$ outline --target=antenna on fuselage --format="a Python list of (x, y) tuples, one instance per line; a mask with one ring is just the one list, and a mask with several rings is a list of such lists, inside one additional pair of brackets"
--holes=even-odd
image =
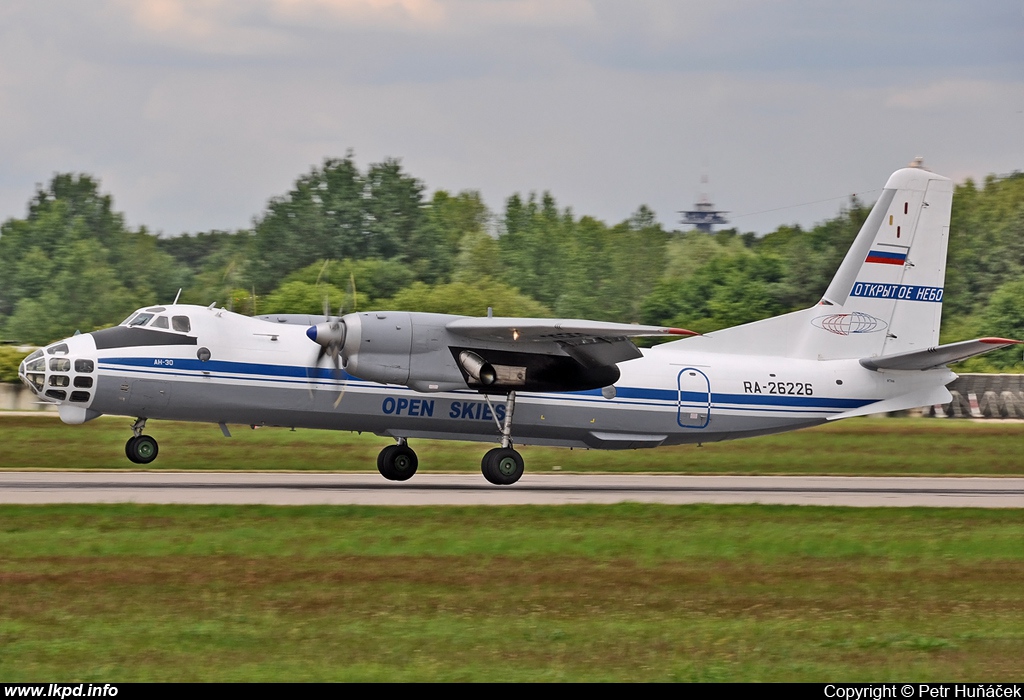
[(179, 289), (172, 304), (173, 305), (177, 305), (180, 295), (182, 291), (182, 288), (179, 288)]

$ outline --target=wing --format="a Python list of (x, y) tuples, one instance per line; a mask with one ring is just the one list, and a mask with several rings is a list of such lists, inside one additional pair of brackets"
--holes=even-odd
[(922, 350), (895, 354), (888, 356), (865, 358), (860, 360), (861, 365), (872, 370), (928, 370), (1023, 342), (1018, 340), (989, 337), (943, 345)]
[(594, 321), (590, 320), (502, 317), (479, 318), (475, 317), (462, 317), (445, 324), (448, 330), (459, 335), (480, 340), (511, 341), (555, 341), (588, 338), (614, 339), (649, 336), (689, 336), (698, 334), (685, 329)]
[(538, 345), (555, 343), (568, 355), (587, 367), (606, 366), (643, 356), (630, 339), (636, 337), (665, 337), (698, 335), (694, 332), (685, 329), (573, 319), (554, 319), (501, 317), (481, 318), (463, 317), (450, 322), (445, 326), (449, 332), (471, 340), (507, 344), (507, 349), (530, 352), (532, 344), (539, 351)]

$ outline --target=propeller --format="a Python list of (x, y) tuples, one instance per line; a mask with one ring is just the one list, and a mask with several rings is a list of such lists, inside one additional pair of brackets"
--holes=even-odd
[[(336, 409), (343, 398), (348, 382), (341, 383), (343, 376), (342, 368), (344, 361), (343, 354), (347, 331), (343, 316), (345, 312), (345, 302), (350, 300), (352, 313), (357, 309), (357, 295), (354, 274), (350, 272), (349, 286), (347, 296), (343, 301), (336, 316), (331, 316), (329, 300), (325, 295), (323, 306), (324, 316), (327, 321), (309, 327), (306, 332), (306, 336), (321, 347), (313, 364), (315, 374), (325, 357), (330, 358), (334, 369), (332, 377), (339, 382), (339, 393), (333, 405)], [(330, 261), (326, 259), (317, 279), (318, 284)], [(312, 398), (312, 375), (309, 388), (310, 397)]]
[[(339, 381), (343, 378), (342, 365), (342, 355), (346, 334), (346, 325), (341, 315), (343, 310), (339, 308), (338, 315), (331, 317), (328, 299), (324, 299), (324, 315), (327, 321), (311, 326), (307, 330), (305, 335), (320, 346), (313, 364), (314, 371), (319, 368), (324, 358), (330, 358), (333, 369), (332, 377)], [(334, 404), (335, 409), (339, 405), (348, 383), (340, 385), (339, 394)], [(312, 399), (312, 384), (308, 390)]]

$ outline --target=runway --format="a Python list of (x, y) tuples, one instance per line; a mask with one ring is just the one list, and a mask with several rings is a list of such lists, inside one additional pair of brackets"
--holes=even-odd
[(483, 505), (566, 504), (638, 502), (677, 504), (700, 503), (738, 504), (747, 503), (838, 506), (895, 506), (1024, 508), (1024, 478), (755, 476), (612, 475), (600, 474), (527, 474), (512, 487), (489, 486), (479, 474), (419, 474), (406, 483), (389, 482), (375, 474), (342, 474), (259, 472), (105, 472), (0, 472), (0, 504), (85, 503), (250, 504), (289, 505)]

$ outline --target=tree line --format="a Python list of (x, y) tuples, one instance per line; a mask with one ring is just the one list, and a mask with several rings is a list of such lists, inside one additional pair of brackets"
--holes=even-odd
[[(72, 333), (113, 325), (138, 306), (170, 302), (181, 288), (182, 302), (223, 305), (241, 313), (321, 313), (326, 298), (333, 313), (385, 307), (483, 316), (489, 306), (499, 315), (574, 317), (680, 326), (706, 332), (810, 306), (819, 299), (871, 208), (853, 197), (834, 217), (808, 229), (785, 225), (762, 237), (732, 229), (711, 233), (667, 231), (644, 205), (624, 221), (613, 225), (559, 206), (550, 193), (509, 196), (502, 212), (491, 212), (476, 191), (432, 193), (394, 158), (359, 169), (351, 153), (329, 160), (298, 178), (290, 192), (271, 199), (249, 229), (158, 237), (144, 227), (130, 229), (96, 179), (84, 174), (59, 174), (32, 196), (25, 219), (8, 219), (0, 227), (0, 338), (6, 343), (43, 344)], [(954, 197), (943, 318), (943, 342), (984, 335), (1024, 338), (1024, 172), (957, 185)], [(1010, 349), (960, 365), (961, 370), (1024, 371), (1019, 351)], [(0, 375), (11, 373), (0, 351)]]

